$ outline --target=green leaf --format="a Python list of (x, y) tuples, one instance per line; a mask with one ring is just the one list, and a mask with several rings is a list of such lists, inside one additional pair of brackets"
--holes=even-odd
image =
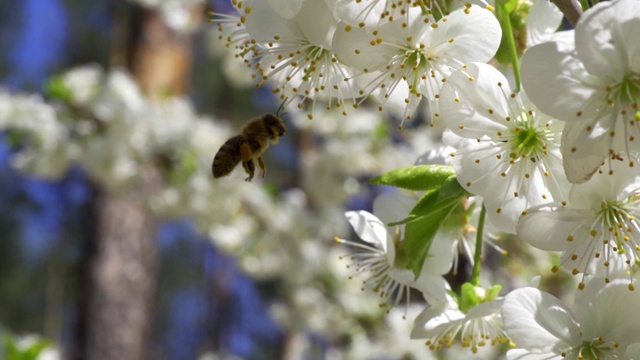
[(452, 212), (458, 207), (462, 200), (466, 195), (466, 191), (459, 185), (455, 177), (451, 177), (440, 184), (441, 188), (427, 192), (418, 202), (409, 215), (406, 222), (404, 238), (404, 246), (407, 257), (407, 264), (417, 278), (421, 272), (423, 266), (428, 254), (432, 242), (436, 234)]
[(460, 309), (465, 315), (472, 309), (480, 303), (480, 299), (478, 298), (476, 290), (474, 284), (467, 282), (462, 285), (461, 289), (460, 304), (459, 302)]
[(33, 342), (27, 345), (20, 346), (12, 334), (4, 334), (3, 339), (6, 354), (0, 353), (0, 358), (4, 354), (7, 360), (36, 360), (43, 350), (51, 346), (51, 343), (45, 339), (34, 339)]
[(388, 185), (400, 188), (417, 191), (428, 191), (439, 187), (447, 179), (455, 175), (454, 169), (450, 166), (438, 165), (417, 165), (393, 170), (370, 180), (369, 183), (374, 184)]

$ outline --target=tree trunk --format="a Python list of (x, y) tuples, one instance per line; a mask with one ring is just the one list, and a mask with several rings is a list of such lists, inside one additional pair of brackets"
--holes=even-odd
[[(84, 360), (138, 360), (148, 358), (152, 309), (156, 283), (157, 258), (155, 241), (156, 219), (143, 204), (144, 199), (157, 191), (162, 183), (156, 170), (150, 169), (139, 176), (140, 192), (131, 197), (122, 197), (111, 194), (98, 186), (94, 187), (95, 195), (87, 215), (86, 232), (87, 238), (84, 253), (80, 294), (80, 310), (77, 349), (71, 357)], [(191, 46), (187, 35), (177, 34), (165, 25), (156, 11), (139, 8), (137, 16), (124, 16), (128, 20), (125, 28), (138, 30), (122, 30), (122, 17), (118, 21), (118, 30), (114, 37), (112, 65), (127, 65), (143, 90), (152, 99), (161, 99), (167, 95), (184, 94), (191, 65)], [(126, 5), (119, 4), (115, 10), (128, 12)], [(124, 38), (131, 39), (128, 46), (121, 46)], [(129, 37), (122, 33), (130, 31)]]
[(85, 331), (85, 349), (79, 358), (91, 360), (124, 359), (144, 359), (149, 335), (150, 312), (155, 286), (155, 277), (156, 271), (155, 222), (152, 215), (147, 212), (140, 203), (131, 200), (119, 198), (98, 189), (94, 197), (95, 235), (89, 239), (85, 271), (85, 288), (87, 292), (86, 302), (84, 308), (86, 312)]

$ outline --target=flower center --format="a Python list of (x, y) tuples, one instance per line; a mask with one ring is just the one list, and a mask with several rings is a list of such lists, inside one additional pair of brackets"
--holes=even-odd
[(522, 119), (518, 121), (519, 124), (509, 130), (508, 142), (511, 144), (511, 151), (509, 155), (511, 159), (515, 160), (519, 158), (531, 158), (532, 162), (536, 162), (540, 156), (544, 155), (546, 147), (546, 138), (544, 129), (539, 129), (529, 117), (532, 116), (532, 112), (531, 112), (524, 115)]
[(640, 74), (636, 73), (629, 73), (624, 76), (620, 82), (612, 86), (607, 86), (606, 90), (607, 92), (607, 101), (610, 105), (614, 105), (617, 103), (624, 106), (629, 106), (636, 110), (638, 109), (638, 100), (640, 97)]
[(424, 70), (429, 68), (429, 62), (428, 60), (420, 49), (410, 51), (407, 55), (407, 59), (402, 63), (401, 68), (409, 66), (409, 71), (413, 73), (412, 83), (410, 85), (410, 92), (413, 94), (418, 94), (419, 84), (422, 78), (423, 69)]
[(613, 351), (619, 347), (618, 342), (609, 341), (605, 341), (603, 337), (593, 338), (591, 341), (584, 341), (580, 346), (573, 349), (568, 353), (562, 353), (563, 358), (568, 359), (593, 360), (603, 359), (607, 358), (607, 353)]
[[(621, 255), (626, 253), (627, 249), (632, 251), (635, 246), (638, 251), (634, 235), (632, 229), (637, 225), (633, 213), (628, 209), (630, 201), (616, 202), (611, 203), (604, 201), (600, 204), (600, 209), (597, 213), (597, 217), (606, 242), (607, 238), (616, 242), (611, 245), (614, 251)], [(597, 229), (592, 227), (592, 232)], [(633, 196), (629, 200), (633, 201)]]

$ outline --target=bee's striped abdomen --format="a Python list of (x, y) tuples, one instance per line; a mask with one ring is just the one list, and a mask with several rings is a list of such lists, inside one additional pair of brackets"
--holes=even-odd
[(212, 171), (214, 178), (217, 178), (228, 175), (236, 166), (241, 160), (240, 149), (245, 140), (243, 135), (238, 135), (231, 138), (224, 143), (215, 155), (212, 165)]

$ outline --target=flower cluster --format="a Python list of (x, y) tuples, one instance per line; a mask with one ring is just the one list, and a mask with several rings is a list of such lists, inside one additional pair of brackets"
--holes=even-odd
[(237, 56), (256, 69), (260, 83), (268, 82), (283, 99), (300, 95), (311, 100), (311, 119), (317, 100), (324, 100), (329, 108), (339, 108), (345, 115), (351, 106), (356, 107), (368, 98), (373, 98), (380, 104), (379, 108), (386, 107), (405, 119), (410, 119), (423, 97), (431, 101), (435, 100), (447, 77), (466, 63), (474, 61), (484, 62), (491, 59), (500, 42), (500, 27), (491, 12), (476, 5), (467, 4), (455, 9), (442, 9), (434, 12), (419, 2), (366, 1), (355, 4), (349, 1), (235, 1), (239, 16), (213, 15), (221, 38), (237, 51)]

